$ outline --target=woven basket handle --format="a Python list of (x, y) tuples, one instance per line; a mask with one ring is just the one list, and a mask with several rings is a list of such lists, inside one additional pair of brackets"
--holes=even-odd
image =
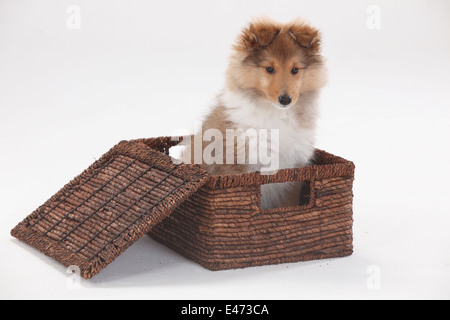
[[(286, 169), (278, 170), (275, 174), (269, 175), (260, 174), (260, 185), (275, 183), (296, 182), (307, 182), (307, 185), (303, 184), (301, 195), (298, 196), (302, 199), (298, 205), (304, 208), (311, 208), (315, 206), (315, 180), (316, 176), (314, 166), (309, 166), (309, 167), (290, 169)], [(279, 207), (281, 208), (269, 209), (270, 210), (285, 210), (285, 207)], [(307, 186), (307, 189), (304, 187)]]
[(313, 182), (315, 179), (315, 172), (312, 167), (304, 167), (306, 168), (284, 169), (280, 169), (274, 174), (269, 175), (265, 174), (260, 174), (260, 183), (263, 184), (275, 183), (290, 182), (295, 182), (306, 181)]

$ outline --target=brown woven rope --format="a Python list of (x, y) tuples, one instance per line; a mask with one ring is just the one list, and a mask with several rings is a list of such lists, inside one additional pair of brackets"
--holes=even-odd
[[(151, 230), (150, 235), (157, 240), (189, 258), (212, 270), (216, 270), (326, 258), (340, 257), (352, 254), (353, 250), (352, 228), (353, 222), (352, 213), (354, 166), (352, 162), (320, 150), (316, 150), (313, 165), (303, 168), (279, 170), (274, 176), (262, 175), (256, 172), (246, 174), (222, 176), (211, 176), (205, 185), (181, 205), (166, 219)], [(290, 182), (288, 181), (305, 181), (309, 183), (308, 203), (294, 207), (279, 208), (268, 210), (260, 209), (261, 198), (260, 185), (270, 183)], [(180, 140), (169, 137), (138, 140), (155, 149), (165, 153)]]
[[(187, 257), (212, 270), (217, 270), (316, 259), (346, 256), (352, 254), (352, 186), (354, 175), (354, 164), (349, 161), (320, 150), (316, 150), (314, 164), (304, 168), (279, 170), (276, 175), (268, 176), (257, 173), (223, 176), (209, 176), (196, 165), (174, 164), (168, 155), (169, 149), (181, 140), (168, 137), (122, 141), (14, 228), (12, 235), (38, 249), (66, 266), (75, 265), (80, 266), (82, 277), (89, 278), (100, 271), (140, 237), (147, 232), (157, 240)], [(305, 197), (307, 203), (298, 206), (265, 210), (260, 209), (262, 184), (285, 182), (290, 181), (307, 181), (310, 190)]]
[(38, 249), (66, 266), (74, 265), (79, 266), (83, 277), (90, 278), (101, 270), (138, 239), (169, 214), (181, 203), (197, 190), (208, 177), (196, 166), (174, 165), (168, 156), (151, 149), (142, 143), (132, 142), (121, 142), (66, 186), (12, 230), (12, 235)]

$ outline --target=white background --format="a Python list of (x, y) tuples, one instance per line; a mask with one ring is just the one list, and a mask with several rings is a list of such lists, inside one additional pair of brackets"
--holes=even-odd
[[(450, 123), (450, 4), (449, 0), (409, 1), (320, 1), (278, 0), (176, 1), (0, 0), (0, 298), (44, 298), (249, 299), (415, 299), (450, 299), (450, 194), (449, 151)], [(9, 230), (120, 140), (170, 135), (180, 128), (192, 129), (192, 122), (204, 114), (222, 87), (231, 44), (249, 18), (263, 13), (284, 23), (298, 16), (306, 18), (323, 32), (324, 54), (328, 61), (329, 83), (322, 95), (318, 147), (354, 161), (356, 168), (354, 187), (354, 253), (351, 257), (217, 272), (211, 272), (171, 251), (145, 236), (93, 279), (83, 280), (74, 289), (64, 267), (10, 236)], [(80, 29), (71, 30), (67, 26), (69, 5), (78, 5), (81, 14)], [(373, 13), (369, 5), (376, 5), (380, 12), (380, 29), (370, 29), (367, 24)]]

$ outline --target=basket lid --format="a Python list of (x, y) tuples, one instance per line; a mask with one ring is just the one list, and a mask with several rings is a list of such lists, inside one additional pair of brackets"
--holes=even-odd
[(130, 141), (122, 141), (73, 180), (15, 227), (11, 232), (13, 236), (27, 243), (66, 266), (74, 265), (80, 268), (81, 276), (87, 279), (99, 272), (159, 222), (172, 213), (174, 209), (200, 188), (208, 179), (208, 174), (197, 165), (174, 164), (169, 156), (155, 150), (140, 142)]

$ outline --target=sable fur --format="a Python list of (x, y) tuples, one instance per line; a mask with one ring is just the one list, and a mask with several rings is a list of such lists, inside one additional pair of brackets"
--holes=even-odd
[[(280, 135), (279, 155), (280, 169), (305, 166), (309, 163), (314, 151), (316, 120), (318, 113), (317, 101), (320, 89), (325, 83), (325, 68), (321, 52), (321, 36), (319, 31), (300, 19), (283, 25), (267, 18), (259, 18), (244, 28), (233, 46), (226, 75), (225, 87), (218, 97), (215, 105), (203, 121), (203, 132), (196, 132), (195, 135), (203, 134), (208, 128), (217, 128), (225, 135), (226, 129), (279, 129)], [(263, 209), (298, 204), (301, 184), (297, 183), (266, 184), (261, 188)], [(212, 174), (229, 175), (261, 170), (261, 164), (236, 164), (237, 148), (235, 143), (235, 160), (234, 164), (201, 164), (206, 171)], [(292, 95), (292, 103), (285, 108), (277, 101), (280, 95)], [(183, 162), (194, 163), (193, 149), (187, 148), (183, 155)], [(265, 70), (270, 66), (276, 71), (272, 75)], [(294, 67), (299, 69), (298, 74), (291, 74)], [(223, 159), (225, 163), (226, 150), (224, 141)], [(207, 146), (210, 142), (203, 142), (202, 150)], [(194, 140), (194, 136), (191, 141), (192, 147)]]

